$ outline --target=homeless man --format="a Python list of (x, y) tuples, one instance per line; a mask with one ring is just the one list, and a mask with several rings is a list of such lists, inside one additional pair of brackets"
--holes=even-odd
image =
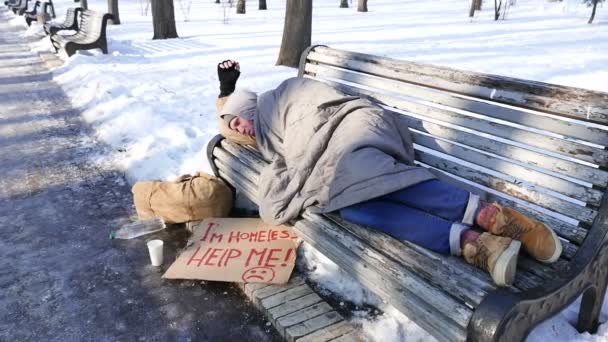
[[(483, 194), (474, 194), (426, 168), (414, 165), (414, 150), (408, 128), (402, 116), (387, 112), (365, 99), (349, 96), (322, 82), (304, 78), (291, 78), (281, 83), (276, 89), (257, 95), (250, 91), (234, 88), (240, 74), (238, 62), (228, 60), (218, 64), (221, 95), (217, 102), (220, 130), (227, 139), (240, 144), (256, 145), (263, 157), (271, 163), (262, 170), (259, 183), (260, 217), (269, 224), (281, 224), (298, 217), (304, 209), (320, 213), (337, 212), (346, 220), (382, 231), (400, 240), (406, 240), (440, 253), (464, 256), (466, 261), (490, 273), (495, 283), (502, 286), (511, 284), (515, 275), (517, 256), (521, 245), (533, 257), (542, 262), (551, 263), (559, 258), (562, 247), (557, 235), (547, 226), (512, 209), (483, 201)], [(471, 230), (476, 225), (483, 233)]]

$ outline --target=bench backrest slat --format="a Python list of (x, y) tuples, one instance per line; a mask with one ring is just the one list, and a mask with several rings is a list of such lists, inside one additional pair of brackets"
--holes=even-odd
[[(413, 84), (401, 82), (393, 82), (378, 78), (368, 74), (352, 73), (339, 75), (339, 78), (346, 80), (350, 79), (358, 83), (363, 79), (371, 85), (402, 94), (417, 98), (423, 98), (430, 102), (471, 112), (525, 126), (542, 130), (547, 130), (576, 139), (606, 146), (608, 142), (608, 135), (606, 131), (584, 122), (573, 120), (566, 122), (561, 118), (556, 118), (549, 115), (531, 115), (526, 109), (509, 106), (498, 106), (494, 104), (430, 88), (426, 88)], [(339, 74), (342, 70), (334, 69), (327, 65), (309, 65), (310, 72), (319, 72), (325, 75)]]
[(608, 126), (608, 94), (505, 77), (473, 73), (321, 47), (316, 47), (307, 54), (300, 67), (301, 76), (319, 79), (338, 87), (348, 93), (366, 97), (383, 106), (387, 111), (404, 116), (412, 132), (417, 162), (426, 167), (431, 167), (491, 192), (492, 199), (526, 212), (551, 225), (561, 237), (568, 240), (564, 245), (564, 256), (569, 259), (583, 241), (594, 218), (608, 184)]
[(556, 85), (495, 75), (484, 74), (404, 61), (358, 53), (319, 47), (309, 55), (311, 60), (336, 65), (343, 65), (352, 70), (373, 74), (389, 79), (394, 79), (474, 97), (531, 109), (603, 124), (608, 123), (608, 94), (577, 88)]
[(85, 36), (89, 39), (95, 40), (100, 37), (104, 37), (107, 24), (107, 20), (109, 19), (110, 15), (105, 13), (87, 10), (83, 10), (80, 18), (81, 22), (80, 23), (79, 33)]
[(63, 26), (70, 27), (72, 27), (74, 24), (78, 19), (78, 15), (82, 10), (79, 8), (68, 8), (66, 15), (65, 22), (64, 20)]
[(425, 164), (492, 189), (505, 193), (508, 195), (534, 203), (542, 207), (556, 212), (586, 223), (590, 224), (595, 216), (596, 211), (586, 207), (575, 204), (539, 191), (532, 187), (520, 184), (516, 181), (508, 181), (500, 177), (494, 175), (486, 169), (478, 166), (447, 159), (445, 155), (438, 155), (428, 152), (427, 150), (418, 148), (416, 152), (416, 159)]
[[(529, 164), (533, 167), (538, 166), (555, 173), (589, 182), (600, 187), (606, 187), (608, 183), (608, 173), (589, 165), (588, 163), (599, 164), (608, 162), (608, 154), (606, 150), (596, 148), (576, 142), (565, 140), (531, 131), (523, 130), (519, 128), (500, 123), (484, 120), (445, 109), (431, 106), (403, 98), (399, 98), (369, 90), (349, 86), (331, 81), (327, 82), (349, 93), (370, 97), (376, 102), (402, 111), (406, 111), (417, 116), (407, 116), (411, 121), (416, 120), (420, 122), (415, 129), (423, 131), (428, 127), (440, 126), (442, 130), (458, 131), (460, 135), (478, 136), (488, 144), (483, 145), (474, 140), (470, 140), (475, 147), (513, 159), (523, 161)], [(544, 156), (545, 161), (540, 163), (531, 158), (540, 155)], [(479, 136), (479, 132), (488, 133), (491, 137)], [(515, 149), (516, 153), (510, 153), (508, 148)], [(499, 144), (500, 148), (493, 148), (493, 144)], [(318, 70), (307, 66), (306, 69)], [(587, 163), (576, 162), (577, 159)], [(469, 143), (461, 139), (461, 143)], [(456, 126), (460, 128), (450, 128)]]

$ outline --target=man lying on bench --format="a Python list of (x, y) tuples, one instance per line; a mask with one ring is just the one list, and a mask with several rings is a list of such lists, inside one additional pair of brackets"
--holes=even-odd
[[(399, 116), (386, 112), (366, 99), (347, 95), (324, 83), (306, 78), (290, 78), (280, 84), (277, 88), (258, 95), (250, 91), (235, 88), (240, 73), (238, 62), (228, 60), (217, 64), (221, 91), (218, 101), (218, 114), (221, 134), (227, 139), (240, 144), (255, 145), (265, 159), (271, 162), (261, 173), (258, 192), (260, 196), (260, 217), (269, 224), (281, 224), (298, 217), (304, 208), (319, 213), (337, 212), (346, 220), (382, 231), (400, 240), (407, 240), (439, 253), (463, 256), (467, 262), (489, 272), (497, 286), (511, 285), (515, 274), (520, 246), (536, 260), (547, 263), (556, 262), (562, 251), (560, 240), (549, 227), (512, 209), (483, 201), (484, 194), (468, 192), (466, 184), (459, 184), (432, 170), (414, 165), (414, 149), (407, 125)], [(480, 228), (483, 232), (475, 231), (473, 227)]]

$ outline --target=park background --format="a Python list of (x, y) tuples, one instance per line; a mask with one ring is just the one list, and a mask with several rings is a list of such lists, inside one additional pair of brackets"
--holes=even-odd
[[(171, 179), (179, 175), (202, 170), (211, 173), (205, 154), (206, 144), (218, 131), (214, 115), (218, 86), (216, 66), (219, 61), (233, 59), (240, 61), (242, 74), (238, 86), (260, 92), (275, 87), (283, 80), (297, 75), (296, 69), (276, 65), (283, 29), (285, 1), (267, 0), (268, 10), (258, 10), (258, 1), (247, 1), (246, 14), (236, 14), (236, 4), (223, 1), (218, 5), (212, 0), (174, 0), (178, 39), (153, 40), (151, 8), (145, 0), (119, 0), (121, 25), (108, 26), (107, 33), (110, 53), (105, 56), (98, 51), (79, 52), (53, 71), (55, 77), (94, 130), (97, 138), (112, 147), (93, 157), (97, 163), (112, 163), (124, 171), (129, 182), (154, 179)], [(339, 8), (340, 0), (314, 0), (312, 31), (312, 43), (348, 50), (472, 71), (516, 77), (608, 92), (608, 12), (600, 2), (593, 24), (587, 24), (592, 9), (578, 0), (513, 0), (499, 20), (494, 20), (494, 3), (486, 0), (473, 18), (469, 17), (469, 2), (464, 0), (419, 1), (411, 0), (373, 0), (368, 2), (368, 12), (357, 12), (357, 1), (346, 8)], [(429, 340), (430, 336), (394, 309), (366, 291), (329, 261), (309, 247), (304, 248), (303, 266), (309, 268), (311, 277), (325, 291), (329, 291), (354, 308), (353, 320), (361, 324), (368, 338), (378, 341), (402, 341)], [(601, 325), (597, 335), (578, 334), (573, 326), (578, 308), (576, 304), (535, 329), (528, 341), (608, 341), (608, 324)], [(24, 33), (35, 52), (53, 51), (39, 24), (34, 24)], [(55, 0), (58, 20), (62, 20), (66, 9), (79, 5), (70, 1)], [(89, 0), (89, 10), (107, 11), (107, 1)], [(10, 24), (17, 26), (26, 25), (22, 17), (15, 17)], [(608, 320), (608, 306), (606, 303), (600, 321)]]

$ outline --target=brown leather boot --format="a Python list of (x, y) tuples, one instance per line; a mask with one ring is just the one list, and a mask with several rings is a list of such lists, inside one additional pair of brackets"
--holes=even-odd
[(482, 233), (476, 241), (465, 244), (462, 252), (464, 257), (467, 262), (489, 272), (495, 283), (499, 286), (511, 285), (516, 273), (517, 258), (521, 244), (521, 242), (509, 238), (496, 236), (488, 233)]
[(561, 254), (562, 250), (562, 246), (560, 241), (554, 231), (542, 223), (526, 216), (512, 209), (503, 207), (497, 204), (493, 203), (491, 204), (486, 204), (480, 211), (476, 220), (477, 224), (489, 232), (496, 235), (508, 237), (522, 242), (525, 251), (539, 261), (546, 263), (555, 262)]

